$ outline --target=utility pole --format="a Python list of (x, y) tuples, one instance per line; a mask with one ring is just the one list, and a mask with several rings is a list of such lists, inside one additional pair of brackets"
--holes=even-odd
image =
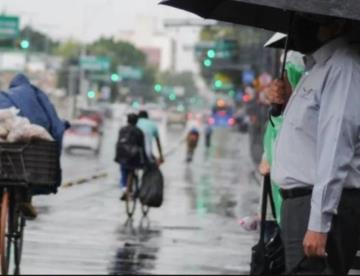
[(72, 98), (72, 106), (71, 117), (74, 118), (76, 117), (77, 113), (77, 95), (76, 91), (75, 82), (77, 74), (78, 68), (75, 66), (71, 66), (69, 67), (68, 76), (68, 92), (69, 94)]

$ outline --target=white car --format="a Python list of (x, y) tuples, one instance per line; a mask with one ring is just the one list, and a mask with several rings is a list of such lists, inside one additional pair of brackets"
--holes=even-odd
[(69, 152), (74, 149), (81, 149), (92, 150), (95, 154), (99, 153), (101, 141), (101, 133), (98, 124), (92, 120), (86, 119), (79, 119), (75, 120), (71, 123), (71, 127), (65, 132), (63, 143), (63, 146), (66, 151)]
[(185, 112), (181, 112), (179, 111), (175, 108), (172, 108), (168, 110), (167, 115), (167, 123), (168, 125), (172, 125), (179, 124), (185, 126), (187, 122), (187, 115)]

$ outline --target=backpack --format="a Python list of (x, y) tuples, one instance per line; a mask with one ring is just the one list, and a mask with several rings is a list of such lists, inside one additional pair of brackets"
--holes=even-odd
[(144, 164), (144, 150), (137, 144), (138, 138), (139, 138), (135, 128), (125, 127), (120, 130), (119, 137), (116, 148), (116, 156), (115, 161), (125, 166), (133, 168), (140, 167)]

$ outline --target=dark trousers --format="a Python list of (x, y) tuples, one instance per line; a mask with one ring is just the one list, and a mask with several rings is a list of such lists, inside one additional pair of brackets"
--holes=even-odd
[(328, 236), (327, 251), (328, 255), (328, 259), (311, 259), (305, 258), (303, 246), (303, 241), (307, 230), (311, 206), (311, 195), (284, 200), (282, 208), (282, 233), (285, 250), (287, 273), (294, 274), (330, 274), (343, 275), (348, 273), (352, 266), (359, 246), (360, 228), (360, 190), (344, 190), (338, 210), (338, 214), (334, 216), (331, 230)]

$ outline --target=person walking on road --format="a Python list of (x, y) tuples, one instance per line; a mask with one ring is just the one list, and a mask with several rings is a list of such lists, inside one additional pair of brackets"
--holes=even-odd
[[(345, 35), (347, 25), (345, 21), (325, 17), (296, 15), (293, 22), (292, 39), (297, 49), (306, 55), (306, 72), (286, 105), (283, 123), (278, 135), (275, 148), (275, 157), (271, 172), (274, 179), (280, 186), (283, 199), (282, 218), (282, 230), (286, 259), (287, 273), (330, 274), (348, 274), (357, 252), (360, 233), (360, 94), (360, 58), (358, 53), (349, 42)], [(284, 83), (278, 80), (273, 83), (271, 88), (274, 94), (284, 95)]]
[(211, 146), (213, 130), (212, 126), (209, 124), (208, 123), (205, 129), (205, 145), (208, 150)]
[(191, 128), (187, 135), (186, 139), (187, 147), (186, 163), (190, 163), (193, 161), (193, 157), (198, 144), (199, 139), (200, 135), (199, 131), (195, 128)]
[[(155, 123), (151, 120), (149, 118), (148, 112), (144, 110), (141, 110), (138, 115), (139, 119), (137, 125), (138, 128), (141, 129), (145, 136), (145, 149), (147, 157), (149, 162), (153, 163), (157, 163), (159, 165), (163, 163), (164, 159), (160, 137), (158, 128)], [(159, 158), (156, 160), (153, 153), (153, 143), (154, 139), (155, 139), (159, 154)]]
[(138, 121), (138, 116), (135, 114), (129, 114), (127, 118), (128, 125), (120, 129), (119, 136), (116, 147), (116, 151), (115, 162), (120, 163), (120, 168), (121, 174), (120, 183), (122, 194), (120, 199), (125, 201), (127, 193), (127, 185), (129, 173), (132, 170), (139, 167), (144, 166), (146, 157), (145, 152), (145, 140), (143, 132), (136, 126)]

